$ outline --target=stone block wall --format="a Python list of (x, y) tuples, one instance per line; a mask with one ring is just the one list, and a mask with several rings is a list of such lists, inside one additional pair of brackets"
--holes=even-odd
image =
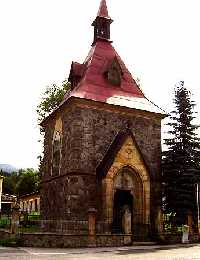
[[(153, 179), (157, 179), (160, 167), (161, 134), (160, 130), (161, 126), (160, 119), (152, 114), (146, 112), (146, 115), (134, 112), (133, 114), (121, 112), (117, 106), (115, 112), (106, 110), (107, 111), (90, 108), (86, 108), (77, 106), (67, 112), (63, 111), (61, 115), (63, 126), (62, 155), (61, 170), (61, 174), (66, 174), (72, 172), (81, 172), (95, 174), (96, 168), (105, 155), (107, 150), (120, 130), (126, 129), (127, 123), (132, 131), (138, 145), (146, 161)], [(46, 128), (45, 140), (45, 144), (44, 179), (50, 177), (51, 167), (50, 165), (52, 153), (52, 141), (55, 124), (55, 119), (52, 119)]]
[(63, 109), (58, 115), (62, 121), (62, 151), (60, 176), (56, 177), (51, 177), (52, 140), (53, 136), (56, 118), (52, 118), (46, 126), (45, 137), (44, 170), (41, 194), (41, 209), (43, 218), (56, 218), (67, 219), (72, 217), (76, 219), (87, 219), (87, 211), (89, 207), (99, 207), (94, 203), (102, 203), (98, 198), (96, 183), (96, 168), (104, 157), (111, 144), (119, 132), (127, 127), (127, 123), (132, 132), (146, 162), (150, 174), (151, 188), (151, 218), (153, 223), (156, 216), (157, 209), (160, 205), (160, 172), (161, 138), (161, 118), (151, 113), (144, 112), (111, 106), (104, 107), (100, 105), (90, 105), (89, 102), (79, 101), (79, 103), (73, 105), (69, 108)]
[(95, 193), (96, 185), (94, 176), (80, 175), (70, 175), (68, 176), (66, 175), (59, 178), (55, 178), (49, 182), (45, 182), (42, 184), (41, 201), (41, 211), (42, 219), (63, 220), (88, 220), (88, 214), (87, 212), (89, 207), (95, 206), (91, 204), (95, 197)]
[(30, 247), (34, 247), (53, 248), (76, 248), (87, 247), (88, 243), (88, 236), (86, 235), (66, 235), (56, 234), (46, 233), (30, 234), (26, 233), (28, 234), (20, 234), (20, 237), (24, 242), (23, 246)]
[[(46, 233), (30, 234), (26, 233), (28, 234), (20, 234), (20, 238), (22, 239), (24, 243), (23, 246), (30, 247), (36, 247), (57, 248), (73, 248), (90, 247), (89, 239), (88, 235), (66, 235), (56, 234)], [(119, 235), (97, 235), (96, 237), (95, 235), (94, 245), (92, 246), (103, 247), (108, 247), (119, 246), (130, 245), (131, 243), (131, 236)]]

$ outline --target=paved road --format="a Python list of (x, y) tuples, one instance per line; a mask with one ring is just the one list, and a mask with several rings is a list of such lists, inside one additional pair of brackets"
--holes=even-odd
[(116, 248), (107, 248), (73, 249), (50, 249), (28, 248), (4, 248), (0, 247), (0, 260), (64, 260), (80, 260), (102, 260), (100, 259), (107, 260), (143, 260), (185, 260), (200, 259), (200, 245), (194, 244), (196, 245), (188, 245), (185, 247), (177, 245), (175, 246), (144, 246)]

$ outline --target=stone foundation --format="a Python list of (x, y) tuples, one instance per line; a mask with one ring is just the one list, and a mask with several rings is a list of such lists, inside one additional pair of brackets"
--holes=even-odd
[[(20, 234), (20, 238), (24, 241), (24, 246), (29, 247), (36, 247), (57, 248), (73, 248), (90, 247), (90, 241), (88, 235), (70, 235), (47, 233), (42, 233), (32, 234), (29, 233), (25, 234)], [(97, 235), (93, 238), (95, 243), (91, 246), (96, 247), (107, 247), (122, 246), (131, 245), (131, 235)]]
[(0, 230), (0, 238), (1, 240), (6, 239), (12, 238), (11, 237), (11, 232), (3, 230)]

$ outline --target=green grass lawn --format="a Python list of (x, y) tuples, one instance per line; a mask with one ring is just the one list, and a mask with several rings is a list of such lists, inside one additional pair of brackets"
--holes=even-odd
[(1, 216), (0, 221), (0, 228), (5, 228), (9, 227), (11, 223), (11, 219), (7, 216)]
[(39, 226), (35, 225), (28, 225), (24, 227), (23, 226), (19, 227), (18, 231), (21, 233), (34, 233), (42, 231), (41, 230), (41, 228)]

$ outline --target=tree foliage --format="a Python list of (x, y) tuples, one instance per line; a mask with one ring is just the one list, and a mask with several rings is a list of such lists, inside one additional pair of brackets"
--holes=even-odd
[(162, 165), (164, 192), (165, 210), (168, 212), (174, 212), (184, 224), (185, 218), (189, 211), (194, 212), (196, 211), (195, 184), (200, 181), (200, 166), (199, 162), (200, 158), (200, 143), (196, 131), (199, 127), (193, 123), (195, 117), (194, 111), (195, 103), (191, 99), (191, 95), (184, 85), (184, 82), (180, 82), (180, 84), (174, 88), (174, 101), (175, 109), (171, 113), (170, 118), (170, 122), (167, 124), (170, 129), (168, 133), (170, 137), (164, 141), (167, 147), (166, 151), (163, 152)]
[(37, 107), (36, 111), (38, 115), (38, 122), (39, 124), (52, 112), (58, 107), (63, 100), (64, 96), (66, 93), (66, 92), (70, 90), (70, 84), (67, 80), (63, 81), (61, 86), (54, 84), (51, 85), (46, 87), (46, 90), (42, 93), (41, 98), (41, 100)]
[(28, 169), (22, 169), (18, 171), (20, 172), (15, 172), (11, 174), (9, 174), (3, 173), (4, 177), (3, 186), (3, 193), (6, 194), (10, 194), (20, 196), (34, 192), (38, 191), (39, 189), (39, 172), (31, 168), (26, 168)]
[[(46, 87), (45, 91), (43, 92), (41, 96), (41, 100), (37, 107), (36, 111), (38, 115), (38, 123), (40, 126), (41, 139), (38, 141), (43, 143), (43, 138), (44, 130), (42, 126), (40, 125), (42, 121), (60, 105), (64, 98), (64, 96), (71, 88), (71, 84), (66, 80), (64, 80), (61, 85), (61, 86), (54, 84), (51, 85)], [(38, 156), (39, 162), (39, 171), (41, 171), (41, 167), (43, 158), (43, 154), (42, 154)]]

